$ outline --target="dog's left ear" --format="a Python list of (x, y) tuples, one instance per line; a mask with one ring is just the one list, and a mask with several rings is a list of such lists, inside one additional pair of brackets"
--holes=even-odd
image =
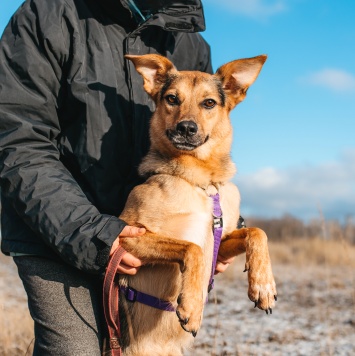
[(148, 94), (152, 96), (153, 99), (155, 99), (157, 94), (163, 86), (167, 79), (170, 74), (176, 72), (176, 69), (170, 60), (165, 57), (155, 54), (148, 54), (146, 55), (126, 55), (125, 57), (133, 62), (137, 71), (143, 77), (144, 83), (144, 88)]
[(248, 88), (253, 84), (260, 72), (263, 65), (267, 59), (267, 55), (261, 55), (256, 57), (236, 60), (228, 63), (220, 67), (217, 71), (215, 75), (221, 79), (223, 89), (227, 97), (227, 102), (232, 110), (239, 102), (244, 100)]

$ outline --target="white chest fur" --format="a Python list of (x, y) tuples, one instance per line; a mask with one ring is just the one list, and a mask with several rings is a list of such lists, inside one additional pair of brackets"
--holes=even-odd
[(198, 245), (202, 248), (204, 248), (207, 237), (212, 227), (211, 223), (212, 219), (212, 215), (208, 212), (197, 212), (189, 215), (185, 220), (185, 226), (181, 226), (181, 239), (187, 241), (192, 242)]

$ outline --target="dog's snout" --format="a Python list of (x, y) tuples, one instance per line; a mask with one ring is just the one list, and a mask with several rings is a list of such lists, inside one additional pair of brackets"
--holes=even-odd
[(186, 137), (189, 136), (195, 136), (198, 130), (197, 124), (193, 121), (182, 121), (176, 125), (176, 131), (181, 135)]

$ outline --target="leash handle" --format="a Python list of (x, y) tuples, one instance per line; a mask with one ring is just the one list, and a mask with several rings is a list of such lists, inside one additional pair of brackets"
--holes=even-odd
[(121, 335), (119, 319), (119, 286), (116, 282), (117, 272), (118, 267), (123, 257), (126, 252), (120, 245), (110, 259), (109, 263), (106, 270), (103, 287), (103, 301), (104, 313), (108, 329), (109, 335), (109, 343), (111, 351), (111, 356), (121, 356), (122, 352), (120, 344), (120, 337)]

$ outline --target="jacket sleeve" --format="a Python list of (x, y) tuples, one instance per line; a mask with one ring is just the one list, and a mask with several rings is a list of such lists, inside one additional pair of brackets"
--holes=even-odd
[(70, 56), (70, 46), (66, 42), (68, 38), (60, 19), (65, 18), (65, 8), (62, 9), (63, 14), (53, 14), (53, 19), (47, 18), (45, 23), (51, 23), (49, 32), (42, 31), (39, 13), (33, 2), (28, 1), (23, 5), (10, 22), (3, 35), (0, 46), (0, 177), (2, 193), (27, 225), (66, 262), (84, 271), (92, 273), (101, 273), (107, 262), (110, 247), (125, 225), (123, 221), (113, 216), (101, 214), (87, 198), (70, 173), (61, 162), (56, 141), (60, 132), (60, 125), (57, 112), (61, 88), (61, 81), (65, 80), (62, 69)]

